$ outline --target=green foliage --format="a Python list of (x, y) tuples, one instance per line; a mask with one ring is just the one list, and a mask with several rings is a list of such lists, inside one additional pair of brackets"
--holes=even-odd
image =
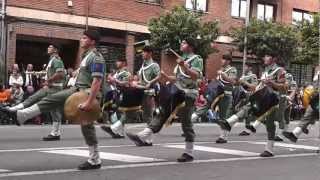
[(314, 15), (313, 22), (303, 21), (305, 22), (300, 23), (297, 27), (299, 31), (299, 37), (298, 35), (299, 41), (299, 48), (296, 59), (297, 62), (305, 63), (310, 64), (315, 64), (319, 63), (320, 43), (320, 37), (319, 33), (320, 25), (320, 13)]
[[(248, 30), (248, 44), (247, 42), (248, 53), (255, 56), (260, 60), (264, 55), (268, 54), (278, 58), (282, 63), (288, 63), (294, 59), (298, 44), (297, 39), (297, 33), (295, 28), (277, 23), (257, 20), (253, 19), (250, 23)], [(244, 48), (245, 26), (241, 28), (231, 30), (231, 35), (235, 40), (236, 45), (241, 52)]]
[(151, 33), (151, 43), (155, 48), (162, 49), (169, 44), (171, 48), (177, 52), (179, 52), (180, 43), (183, 39), (188, 38), (192, 38), (196, 40), (196, 53), (200, 55), (205, 58), (214, 51), (210, 45), (218, 36), (218, 23), (215, 21), (213, 21), (202, 23), (201, 20), (202, 13), (189, 11), (182, 7), (176, 7), (170, 12), (162, 15), (158, 18), (151, 19), (149, 23), (149, 30)]

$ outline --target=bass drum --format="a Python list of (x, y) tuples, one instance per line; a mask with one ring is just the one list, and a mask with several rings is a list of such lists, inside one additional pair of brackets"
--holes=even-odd
[(265, 113), (273, 107), (279, 104), (279, 99), (278, 95), (274, 92), (272, 88), (266, 86), (266, 87), (263, 88), (257, 91), (249, 97), (249, 100), (251, 105), (251, 109), (254, 115), (258, 117), (259, 117)]
[(119, 108), (128, 108), (141, 106), (142, 104), (144, 94), (144, 90), (135, 88), (123, 88), (121, 91), (121, 93), (119, 101)]

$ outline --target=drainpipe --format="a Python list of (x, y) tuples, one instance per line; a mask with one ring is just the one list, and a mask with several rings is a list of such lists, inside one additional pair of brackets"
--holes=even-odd
[(6, 4), (6, 0), (1, 0), (1, 4), (0, 19), (0, 75), (1, 73), (0, 81), (3, 81), (1, 82), (6, 83), (7, 75), (7, 68), (6, 55), (5, 57), (6, 51), (6, 35), (5, 18), (6, 13), (5, 10)]

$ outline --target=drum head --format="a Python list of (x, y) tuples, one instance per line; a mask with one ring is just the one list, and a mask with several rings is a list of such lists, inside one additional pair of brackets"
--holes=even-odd
[(78, 108), (80, 104), (85, 102), (89, 96), (88, 93), (84, 92), (85, 91), (81, 91), (75, 93), (68, 97), (68, 98), (65, 103), (64, 108), (64, 112), (67, 120), (68, 120), (73, 124), (80, 124), (84, 125), (89, 124), (99, 119), (101, 115), (101, 109), (98, 100), (94, 100), (93, 105), (91, 111), (87, 112), (82, 111)]

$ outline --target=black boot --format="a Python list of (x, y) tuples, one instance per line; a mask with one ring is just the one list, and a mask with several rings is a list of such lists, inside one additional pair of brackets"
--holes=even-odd
[(256, 129), (251, 125), (246, 125), (246, 127), (245, 125), (246, 129), (250, 130), (252, 133), (256, 133)]
[(220, 137), (216, 140), (217, 145), (218, 144), (222, 144), (227, 143), (227, 140), (224, 139)]
[(126, 133), (129, 139), (135, 143), (137, 147), (138, 146), (152, 146), (152, 143), (148, 143), (142, 140), (138, 135), (131, 133)]
[(179, 162), (189, 162), (193, 161), (194, 158), (190, 155), (186, 153), (184, 153), (176, 160)]
[(284, 136), (292, 142), (296, 143), (298, 139), (292, 132), (283, 131), (285, 132), (282, 132), (283, 136)]
[(110, 135), (111, 135), (111, 137), (115, 139), (120, 139), (125, 137), (123, 136), (122, 136), (113, 132), (111, 128), (112, 127), (106, 126), (101, 126), (101, 129)]
[(87, 170), (100, 169), (101, 168), (101, 164), (93, 165), (91, 164), (87, 161), (85, 162), (84, 163), (79, 165), (78, 168), (78, 170)]
[(43, 141), (59, 141), (60, 140), (60, 136), (54, 136), (50, 134), (48, 136), (44, 137), (43, 136)]
[(239, 133), (239, 136), (249, 136), (251, 134), (246, 131), (241, 131), (243, 132)]
[(267, 151), (265, 151), (259, 155), (261, 156), (259, 157), (273, 157), (274, 156), (271, 152)]
[(277, 137), (276, 135), (274, 141), (281, 142), (285, 141), (281, 138), (281, 137), (277, 135)]

